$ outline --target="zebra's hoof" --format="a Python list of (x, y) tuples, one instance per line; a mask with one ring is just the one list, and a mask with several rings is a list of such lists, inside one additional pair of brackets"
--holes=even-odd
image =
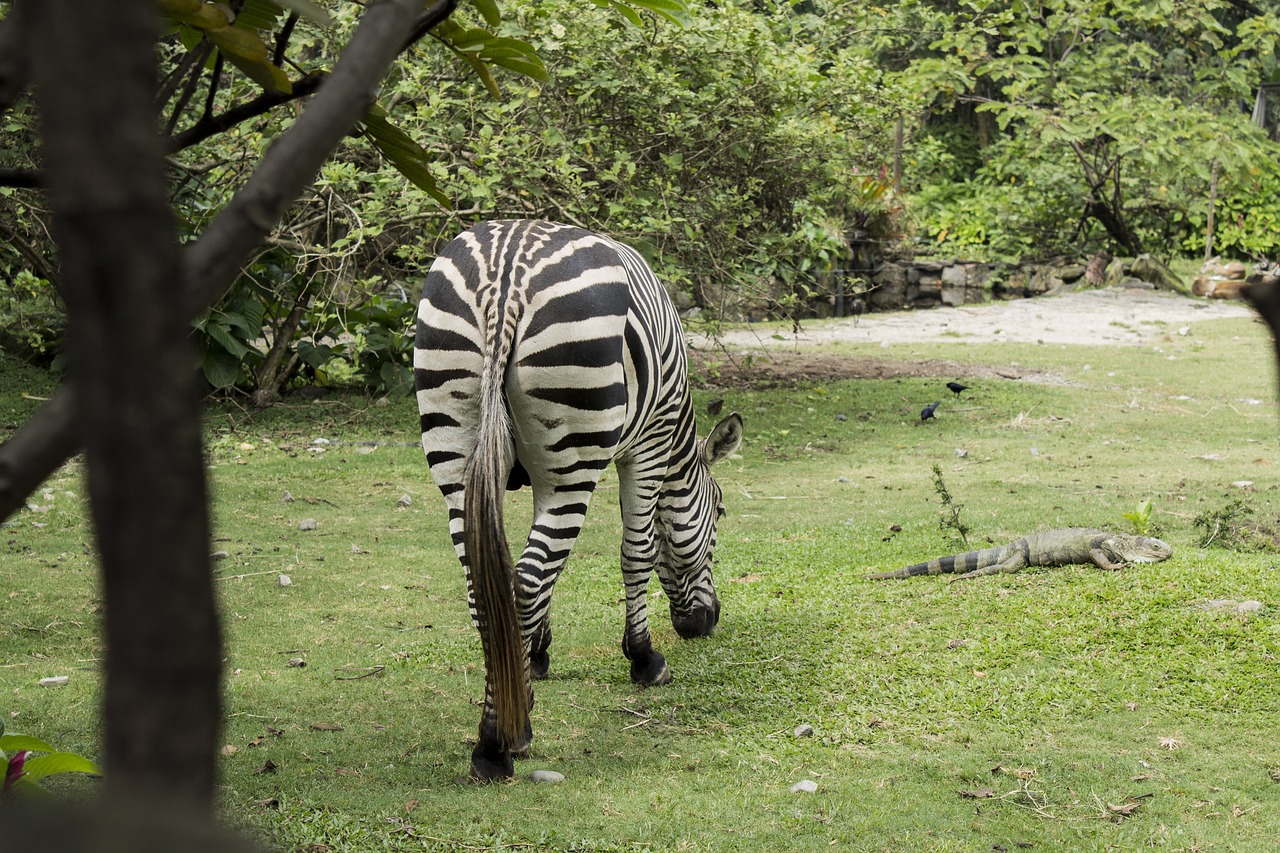
[(480, 744), (473, 751), (469, 778), (472, 782), (481, 783), (501, 782), (510, 780), (514, 778), (514, 763), (512, 753), (504, 751), (494, 751), (484, 750)]
[(690, 639), (709, 636), (718, 622), (720, 607), (718, 598), (714, 598), (711, 607), (697, 607), (688, 613), (682, 614), (672, 613), (672, 624), (678, 635), (685, 639)]
[(671, 682), (672, 678), (664, 658), (661, 654), (655, 652), (645, 661), (631, 661), (631, 678), (634, 683), (641, 686), (660, 686)]
[(549, 653), (545, 651), (541, 652), (534, 652), (530, 654), (530, 673), (532, 678), (536, 680), (547, 679), (549, 672)]

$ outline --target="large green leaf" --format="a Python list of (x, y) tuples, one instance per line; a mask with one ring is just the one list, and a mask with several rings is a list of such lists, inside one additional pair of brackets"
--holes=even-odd
[(432, 31), (433, 36), (471, 66), (494, 98), (500, 97), (500, 90), (488, 66), (501, 67), (541, 82), (547, 82), (549, 78), (546, 68), (534, 49), (529, 43), (519, 39), (496, 35), (486, 29), (474, 27), (465, 27), (448, 19)]
[(487, 24), (491, 27), (496, 27), (500, 25), (501, 21), (501, 15), (500, 10), (495, 0), (470, 0), (472, 6), (475, 7)]
[(14, 734), (0, 736), (0, 749), (8, 753), (19, 751), (55, 752), (55, 748), (40, 739), (33, 736)]
[(204, 327), (203, 331), (214, 341), (237, 360), (241, 359), (250, 352), (250, 348), (230, 332), (230, 325), (222, 316), (215, 315)]
[(384, 109), (377, 105), (365, 115), (356, 131), (372, 143), (404, 177), (447, 209), (452, 209), (452, 200), (438, 186), (429, 168), (432, 156), (402, 130), (391, 123)]
[[(287, 75), (281, 68), (270, 61), (270, 51), (255, 29), (245, 25), (237, 25), (226, 8), (220, 5), (203, 3), (198, 0), (155, 0), (165, 16), (200, 33), (218, 48), (219, 52), (237, 68), (268, 91), (290, 92), (291, 84)], [(269, 28), (274, 22), (267, 9), (258, 6), (249, 20), (262, 20)]]
[(240, 377), (240, 361), (221, 349), (215, 348), (207, 351), (200, 366), (202, 372), (207, 382), (214, 388), (221, 389), (233, 386)]
[(54, 753), (28, 758), (23, 767), (24, 776), (34, 783), (53, 775), (72, 772), (99, 775), (101, 771), (93, 761), (77, 754), (64, 752), (54, 752)]

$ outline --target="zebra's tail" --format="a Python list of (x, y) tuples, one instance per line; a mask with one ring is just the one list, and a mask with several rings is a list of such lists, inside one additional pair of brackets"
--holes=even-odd
[(512, 431), (502, 392), (502, 382), (491, 373), (482, 382), (480, 417), (476, 449), (466, 469), (464, 509), (464, 540), (492, 703), (497, 737), (504, 751), (521, 752), (527, 748), (530, 725), (528, 660), (515, 601), (515, 572), (505, 532), (503, 514), (504, 487), (514, 453)]

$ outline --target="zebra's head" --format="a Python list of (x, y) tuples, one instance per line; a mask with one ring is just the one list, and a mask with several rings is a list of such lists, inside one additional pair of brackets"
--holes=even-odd
[(731, 456), (741, 444), (743, 429), (741, 416), (734, 412), (720, 422), (697, 448), (696, 456), (680, 467), (681, 474), (677, 481), (667, 483), (661, 527), (662, 534), (658, 570), (660, 581), (669, 600), (673, 628), (685, 639), (709, 635), (718, 622), (720, 605), (713, 583), (712, 564), (718, 519), (724, 514), (721, 489), (711, 474), (711, 466)]

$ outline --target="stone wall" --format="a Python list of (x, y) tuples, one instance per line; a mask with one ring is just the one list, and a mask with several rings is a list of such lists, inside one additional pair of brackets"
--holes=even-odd
[(964, 305), (998, 299), (1027, 298), (1058, 291), (1081, 280), (1087, 268), (1082, 264), (1031, 265), (1005, 271), (997, 277), (991, 264), (959, 260), (884, 261), (869, 275), (869, 289), (864, 298), (871, 310), (894, 310)]

